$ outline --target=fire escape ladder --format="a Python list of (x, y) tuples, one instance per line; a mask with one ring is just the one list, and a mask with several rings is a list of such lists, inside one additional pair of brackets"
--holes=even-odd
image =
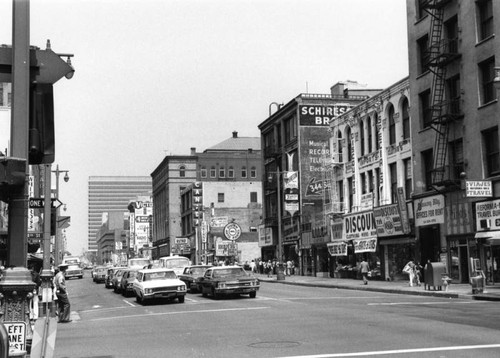
[(443, 113), (443, 107), (445, 95), (446, 62), (443, 62), (444, 57), (443, 48), (443, 41), (442, 37), (444, 10), (443, 6), (437, 6), (436, 1), (430, 1), (429, 6), (432, 10), (430, 36), (428, 53), (429, 63), (429, 68), (433, 74), (431, 98), (431, 125), (436, 133), (434, 149), (432, 180), (432, 184), (442, 183), (445, 175), (445, 167), (447, 152), (447, 146), (449, 129)]

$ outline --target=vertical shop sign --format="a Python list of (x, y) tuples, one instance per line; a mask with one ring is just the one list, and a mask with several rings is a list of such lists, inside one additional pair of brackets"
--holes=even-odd
[(201, 225), (202, 224), (203, 216), (203, 193), (202, 182), (195, 182), (193, 185), (192, 194), (193, 206), (192, 204), (193, 210), (193, 225), (196, 227)]

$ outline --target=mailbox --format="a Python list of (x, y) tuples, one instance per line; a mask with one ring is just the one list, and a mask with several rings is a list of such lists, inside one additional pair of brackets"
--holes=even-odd
[(443, 284), (442, 277), (446, 272), (446, 268), (444, 263), (440, 262), (428, 262), (424, 268), (425, 282), (425, 289), (431, 290), (431, 286), (435, 289), (441, 290)]

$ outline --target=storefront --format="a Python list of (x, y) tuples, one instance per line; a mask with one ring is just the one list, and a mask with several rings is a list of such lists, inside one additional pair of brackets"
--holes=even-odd
[(496, 284), (500, 283), (500, 273), (499, 269), (500, 259), (500, 199), (476, 203), (476, 231), (475, 238), (477, 242), (479, 265), (485, 276), (487, 284)]
[(332, 226), (332, 231), (334, 236), (331, 242), (327, 244), (329, 255), (334, 259), (333, 269), (333, 277), (344, 278), (359, 278), (359, 264), (364, 259), (367, 261), (371, 269), (368, 276), (372, 279), (380, 279), (380, 257), (377, 242), (377, 231), (373, 211), (366, 211), (343, 215), (342, 237), (338, 238), (339, 227), (338, 222), (334, 222)]
[(380, 273), (381, 279), (395, 281), (408, 279), (408, 275), (403, 274), (402, 270), (408, 261), (416, 259), (416, 239), (410, 235), (409, 227), (404, 226), (398, 203), (374, 208), (374, 216), (377, 228), (377, 234), (379, 242), (381, 258)]

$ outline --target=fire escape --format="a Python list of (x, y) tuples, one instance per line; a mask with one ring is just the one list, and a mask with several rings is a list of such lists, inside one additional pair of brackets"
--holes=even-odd
[(456, 181), (453, 164), (447, 166), (448, 137), (449, 139), (450, 125), (455, 121), (463, 117), (461, 113), (459, 100), (446, 100), (446, 77), (448, 65), (462, 56), (458, 53), (458, 41), (456, 38), (452, 39), (443, 39), (444, 15), (444, 7), (453, 0), (428, 0), (421, 3), (427, 13), (431, 15), (430, 36), (427, 57), (429, 59), (428, 66), (433, 75), (431, 92), (430, 115), (430, 123), (431, 127), (436, 133), (433, 157), (432, 186), (446, 186), (454, 185)]

